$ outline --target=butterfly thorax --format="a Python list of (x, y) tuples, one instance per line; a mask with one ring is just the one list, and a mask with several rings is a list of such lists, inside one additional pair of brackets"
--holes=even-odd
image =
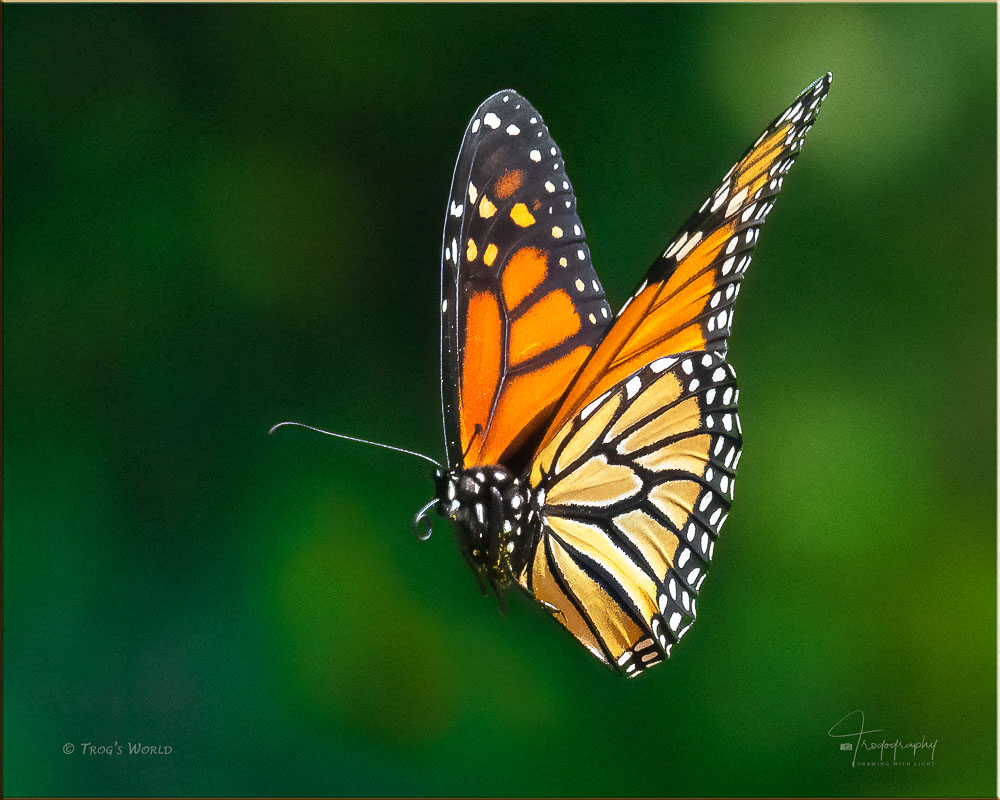
[(498, 593), (523, 572), (539, 535), (539, 515), (530, 485), (501, 467), (493, 466), (468, 469), (435, 470), (437, 509), (439, 514), (457, 523), (456, 534), (459, 548), (472, 568), (484, 591), (486, 582)]

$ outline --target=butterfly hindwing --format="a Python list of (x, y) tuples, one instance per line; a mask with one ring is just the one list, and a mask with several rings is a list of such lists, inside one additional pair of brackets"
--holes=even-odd
[(442, 278), (442, 400), (449, 464), (467, 466), (503, 463), (539, 436), (555, 405), (612, 320), (611, 312), (593, 267), (562, 156), (537, 111), (518, 93), (508, 89), (491, 96), (479, 108), (468, 125), (455, 169), (443, 237)]
[(561, 401), (543, 440), (543, 447), (577, 411), (619, 381), (659, 357), (685, 351), (702, 349), (726, 351), (732, 322), (732, 309), (765, 219), (829, 89), (832, 77), (829, 73), (806, 88), (786, 110), (769, 125), (746, 154), (726, 175), (718, 188), (682, 228), (648, 272), (640, 287), (621, 309), (614, 322)]
[(532, 466), (531, 483), (536, 488), (542, 515), (542, 535), (534, 556), (518, 581), (540, 601), (598, 658), (632, 677), (665, 657), (694, 621), (698, 595), (721, 528), (729, 512), (741, 442), (735, 374), (720, 351), (701, 351), (660, 358), (620, 382), (580, 412), (536, 458)]

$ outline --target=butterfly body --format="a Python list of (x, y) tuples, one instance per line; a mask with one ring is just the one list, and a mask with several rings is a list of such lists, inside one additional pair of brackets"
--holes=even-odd
[(699, 594), (722, 526), (729, 515), (742, 440), (735, 372), (726, 358), (734, 305), (762, 225), (830, 86), (830, 74), (814, 82), (770, 125), (654, 261), (636, 291), (613, 316), (593, 266), (562, 155), (536, 109), (512, 89), (488, 97), (469, 121), (455, 168), (442, 241), (441, 308), (441, 390), (447, 466), (435, 472), (435, 498), (418, 516), (431, 506), (455, 523), (458, 545), (483, 589), (489, 584), (498, 595), (515, 585), (532, 597), (600, 661), (630, 678), (665, 659), (694, 622)]
[(527, 482), (498, 465), (469, 469), (435, 470), (436, 510), (440, 516), (451, 519), (456, 525), (456, 537), (460, 549), (484, 590), (486, 583), (492, 587), (499, 598), (523, 571), (536, 545), (540, 527), (540, 520), (535, 496)]

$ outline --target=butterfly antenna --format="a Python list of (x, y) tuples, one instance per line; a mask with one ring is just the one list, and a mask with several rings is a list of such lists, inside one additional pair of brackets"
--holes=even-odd
[(294, 426), (304, 428), (322, 434), (337, 438), (382, 448), (414, 456), (425, 460), (439, 468), (443, 469), (442, 465), (432, 458), (424, 454), (403, 448), (365, 439), (328, 431), (321, 429), (302, 423), (290, 421), (277, 423), (268, 431), (269, 435), (274, 433), (278, 429), (287, 426)]

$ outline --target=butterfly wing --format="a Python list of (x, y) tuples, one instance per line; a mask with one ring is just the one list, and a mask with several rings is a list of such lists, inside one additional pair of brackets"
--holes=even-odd
[(663, 659), (694, 621), (697, 597), (720, 530), (728, 514), (741, 442), (735, 374), (725, 359), (734, 301), (762, 224), (831, 83), (830, 74), (811, 85), (772, 123), (655, 262), (637, 292), (624, 307), (563, 398), (531, 464), (529, 478), (543, 516), (539, 543), (518, 581), (597, 657), (631, 677)]
[(832, 77), (829, 73), (806, 88), (786, 110), (769, 125), (743, 158), (727, 172), (720, 186), (682, 228), (650, 269), (637, 291), (622, 308), (609, 331), (592, 354), (561, 401), (543, 441), (543, 447), (579, 410), (624, 378), (661, 356), (702, 349), (726, 351), (732, 322), (732, 309), (765, 219), (829, 89)]
[(729, 512), (741, 442), (735, 374), (720, 351), (701, 351), (658, 359), (614, 386), (610, 392), (581, 412), (537, 458), (534, 467), (541, 476), (532, 482), (542, 509), (542, 532), (536, 551), (517, 580), (598, 658), (632, 677), (664, 658), (692, 624), (697, 610), (696, 600), (720, 530)]
[(611, 322), (611, 311), (595, 273), (561, 153), (536, 109), (515, 91), (506, 90), (489, 97), (477, 110), (467, 128), (455, 168), (443, 236), (441, 373), (443, 418), (449, 467), (507, 463), (526, 447), (529, 455), (561, 396)]

